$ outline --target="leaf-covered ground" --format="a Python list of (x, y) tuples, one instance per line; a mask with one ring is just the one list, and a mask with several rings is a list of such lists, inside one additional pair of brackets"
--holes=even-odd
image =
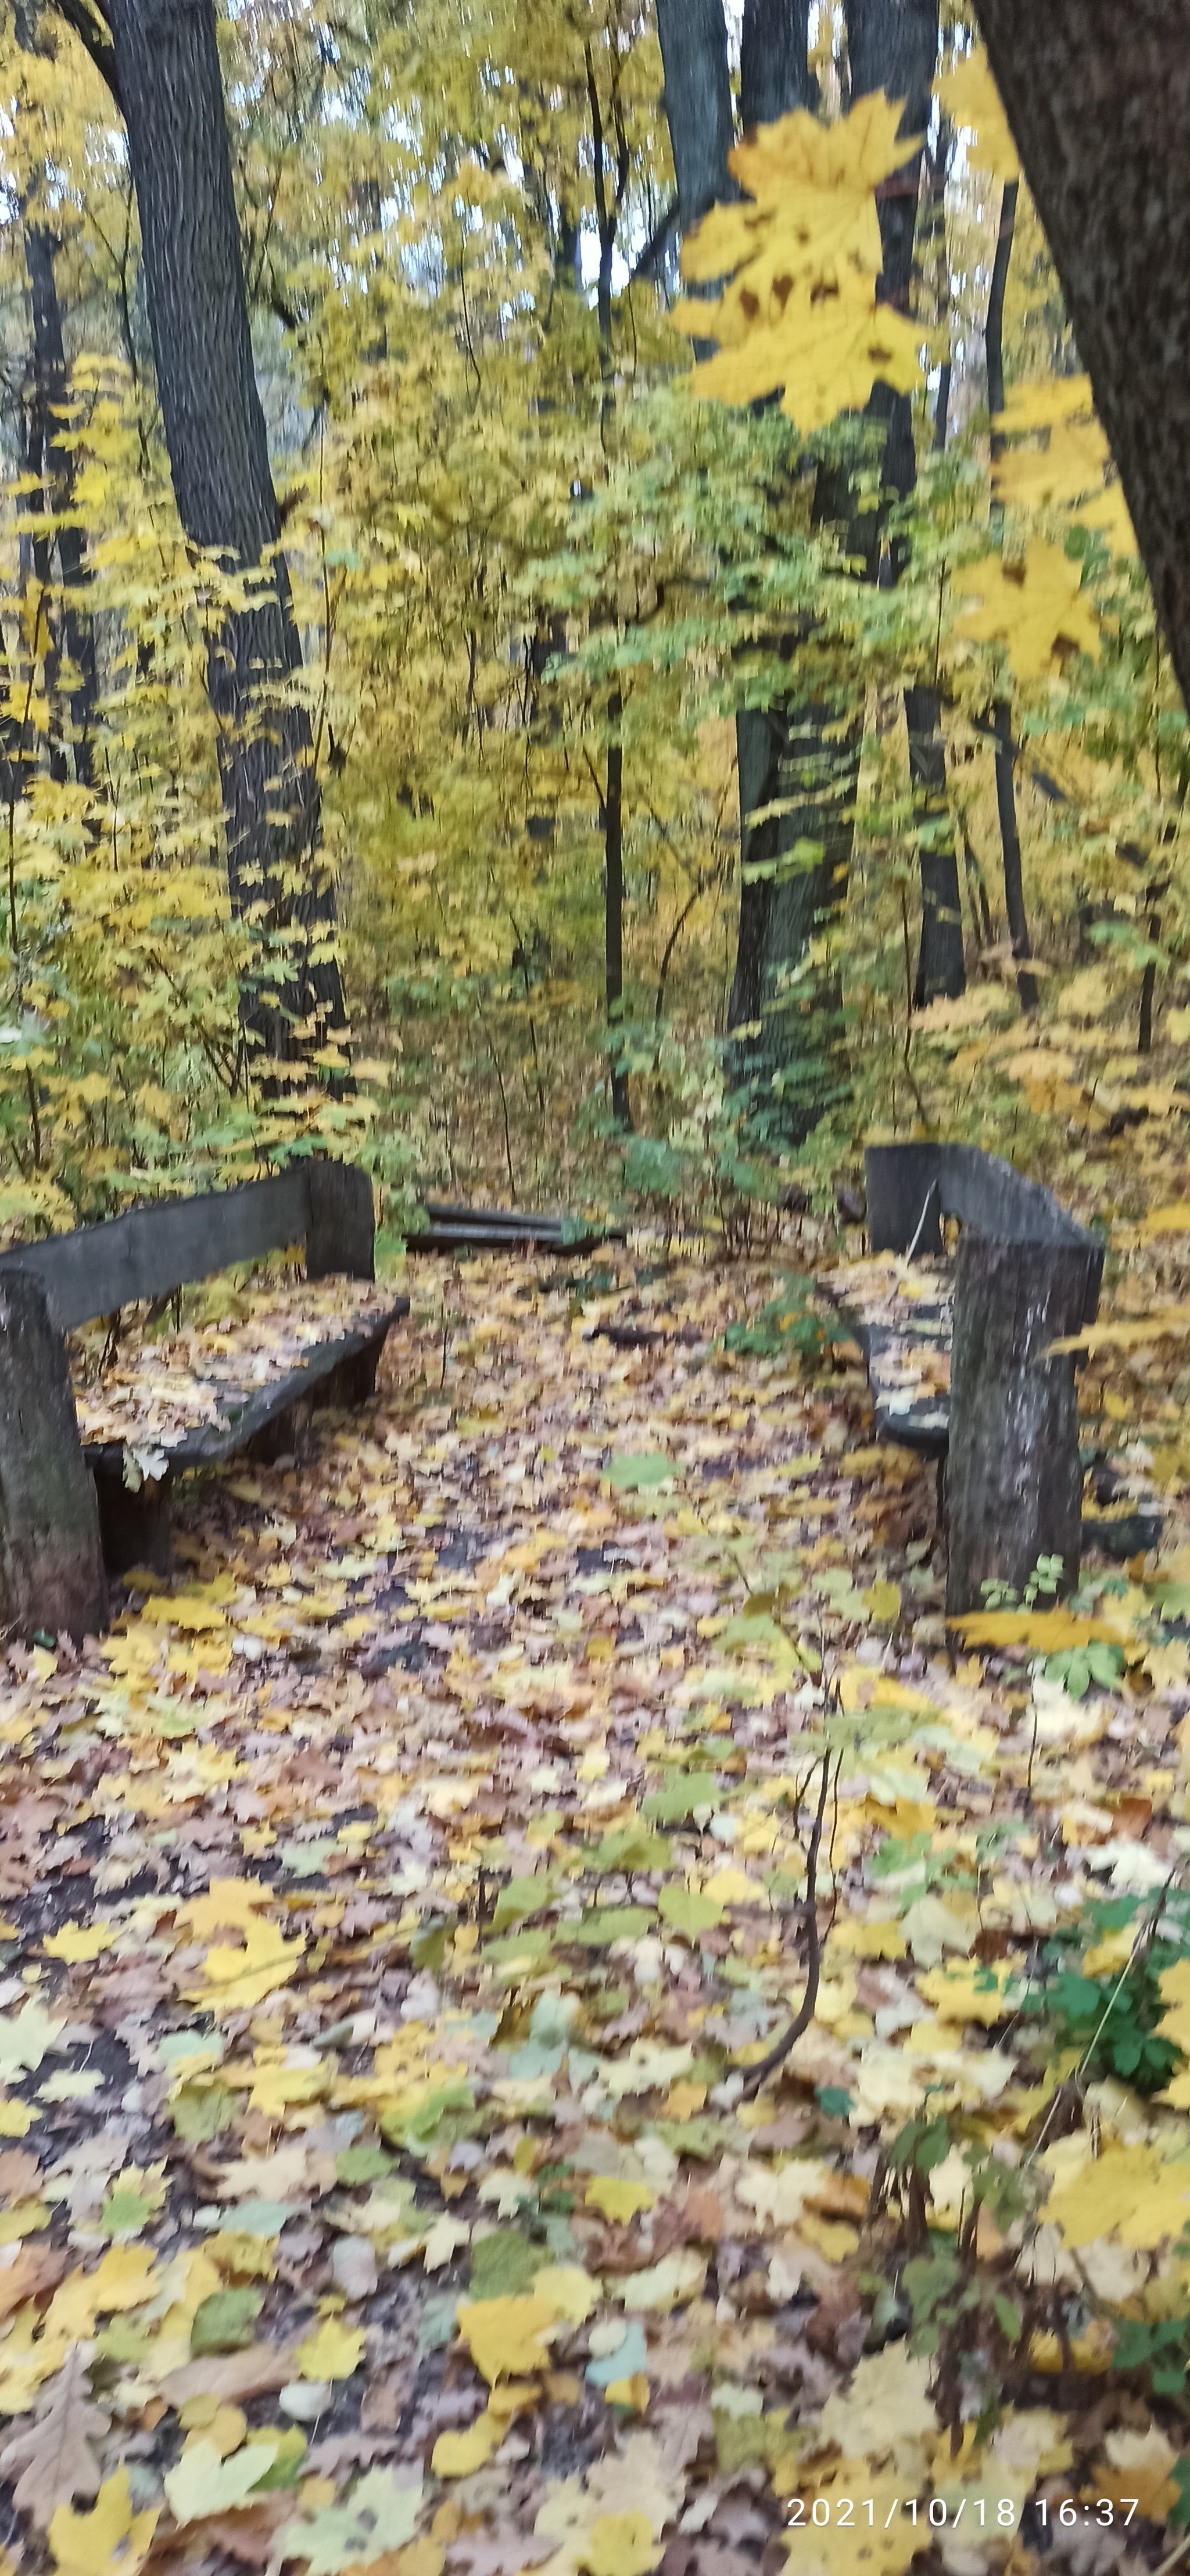
[[(1168, 1448), (1162, 1548), (1121, 1568), (1093, 1559), (1074, 1610), (1000, 1611), (984, 1645), (946, 1653), (932, 1470), (872, 1437), (867, 1385), (846, 1348), (818, 1349), (802, 1296), (761, 1269), (649, 1268), (626, 1253), (578, 1276), (514, 1262), (419, 1268), (372, 1407), (318, 1418), (298, 1461), (226, 1470), (188, 1493), (173, 1584), (135, 1590), (108, 1638), (84, 1653), (7, 1650), (0, 1829), (0, 2461), (9, 2567), (71, 2572), (383, 2569), (385, 2576), (726, 2576), (988, 2569), (1153, 2570), (1177, 2549), (1190, 2299), (1190, 1899), (1182, 1897), (1188, 1556), (1179, 1561), (1177, 1409), (1147, 1350), (1092, 1362), (1087, 1393), (1119, 1443), (1124, 1506)], [(786, 2059), (761, 2073), (818, 1972), (814, 2015)]]

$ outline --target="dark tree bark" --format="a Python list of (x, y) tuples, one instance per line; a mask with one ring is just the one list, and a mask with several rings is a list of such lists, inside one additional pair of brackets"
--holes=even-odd
[[(623, 1016), (623, 745), (618, 733), (623, 711), (619, 690), (613, 692), (608, 702), (608, 720), (611, 731), (606, 758), (606, 786), (601, 816), (605, 853), (605, 998), (608, 1023), (614, 1033)], [(613, 1055), (611, 1090), (613, 1116), (621, 1127), (631, 1125), (629, 1076)]]
[[(47, 659), (51, 698), (55, 697), (63, 647), (75, 670), (71, 715), (75, 771), (80, 783), (91, 783), (92, 747), (98, 687), (94, 631), (83, 599), (87, 574), (81, 530), (62, 517), (70, 510), (75, 484), (75, 460), (65, 436), (69, 384), (54, 264), (59, 241), (38, 207), (30, 208), (28, 195), (22, 205), (22, 224), (31, 296), (33, 359), (29, 404), (27, 465), (42, 478), (44, 503), (61, 522), (42, 546), (39, 579), (47, 582), (56, 545), (64, 594), (50, 616), (50, 646)], [(14, 13), (14, 34), (23, 52), (53, 54), (36, 7), (23, 0)], [(50, 746), (51, 767), (62, 778), (67, 774), (64, 746), (60, 740)], [(36, 186), (44, 196), (46, 174), (43, 170)]]
[(947, 1614), (952, 1617), (982, 1608), (982, 1583), (999, 1579), (1021, 1592), (1043, 1556), (1062, 1558), (1061, 1591), (1076, 1585), (1080, 1558), (1082, 1481), (1073, 1359), (1045, 1356), (1052, 1341), (1081, 1331), (1087, 1304), (1091, 1256), (1079, 1246), (992, 1240), (966, 1231), (960, 1242), (955, 1288), (949, 1450), (946, 1481), (948, 1536)]
[[(212, 0), (111, 0), (108, 12), (140, 220), (143, 268), (162, 411), (179, 514), (188, 538), (243, 571), (254, 572), (279, 541), (280, 525), (253, 362)], [(302, 663), (284, 556), (277, 552), (259, 601), (227, 616), (211, 639), (208, 689), (217, 722), (232, 905), (263, 934), (266, 966), (243, 996), (244, 1033), (265, 1058), (294, 1063), (346, 1026), (338, 964), (327, 952), (335, 924), (334, 891), (320, 858), (320, 804), (308, 715), (285, 698), (286, 685)]]
[(57, 240), (45, 224), (25, 218), (24, 235), (33, 316), (34, 400), (37, 417), (36, 434), (49, 509), (60, 518), (54, 534), (64, 588), (54, 639), (63, 645), (77, 676), (71, 704), (71, 730), (76, 775), (81, 783), (90, 784), (98, 684), (94, 630), (85, 603), (87, 571), (81, 530), (62, 515), (70, 511), (75, 481), (74, 456), (63, 438), (69, 387), (54, 266)]
[(718, 200), (732, 190), (726, 159), (733, 140), (732, 106), (723, 0), (657, 0), (657, 22), (664, 69), (663, 103), (668, 121), (683, 231), (688, 230)]
[(1190, 704), (1190, 196), (1185, 183), (1186, 136), (1190, 129), (1190, 20), (1184, 0), (1047, 0), (979, 0), (980, 24), (1022, 162), (1057, 268), (1079, 348), (1121, 479), (1182, 692)]
[(0, 1284), (0, 1617), (27, 1638), (38, 1630), (79, 1640), (107, 1625), (107, 1601), (95, 1484), (82, 1453), (64, 1340), (50, 1320), (45, 1291), (36, 1277), (14, 1268)]
[[(1018, 997), (1025, 1015), (1032, 1016), (1038, 1008), (1038, 983), (1025, 964), (1032, 954), (1025, 904), (1015, 790), (1015, 747), (1013, 742), (1010, 699), (993, 702), (992, 718), (995, 741), (995, 778), (1007, 921), (1014, 960), (1020, 961), (1017, 977)], [(993, 419), (1003, 411), (1005, 398), (1003, 364), (1003, 311), (1015, 226), (1018, 182), (1004, 183), (985, 329), (985, 345), (989, 412)], [(993, 460), (1000, 451), (1001, 438), (993, 427), (991, 445)]]
[(741, 37), (741, 120), (745, 130), (774, 121), (798, 108), (813, 109), (818, 105), (818, 84), (807, 63), (809, 0), (746, 0)]
[[(957, 848), (946, 790), (945, 748), (939, 691), (923, 683), (905, 692), (911, 790), (919, 835), (922, 918), (914, 997), (917, 1008), (940, 996), (955, 998), (966, 988)], [(853, 101), (877, 89), (906, 102), (901, 130), (908, 136), (922, 137), (928, 122), (938, 42), (938, 0), (847, 0), (847, 27)], [(922, 160), (921, 141), (908, 159), (877, 191), (883, 258), (879, 296), (904, 313), (909, 307)], [(870, 414), (887, 422), (884, 470), (885, 484), (903, 500), (915, 486), (916, 470), (911, 397), (878, 384), (869, 405)], [(869, 521), (869, 575), (874, 578), (882, 531), (878, 522)], [(895, 552), (890, 565), (894, 579), (902, 566)]]

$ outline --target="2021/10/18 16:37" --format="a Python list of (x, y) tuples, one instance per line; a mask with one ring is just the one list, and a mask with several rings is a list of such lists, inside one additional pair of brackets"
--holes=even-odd
[(982, 2495), (961, 2498), (954, 2505), (937, 2496), (924, 2506), (919, 2499), (831, 2498), (817, 2497), (807, 2513), (805, 2499), (791, 2498), (785, 2511), (788, 2527), (889, 2528), (902, 2512), (917, 2526), (919, 2518), (928, 2526), (956, 2530), (971, 2506), (971, 2523), (980, 2528), (1014, 2529), (1032, 2513), (1043, 2528), (1052, 2520), (1065, 2527), (1082, 2526), (1112, 2527), (1118, 2520), (1126, 2529), (1138, 2508), (1139, 2498), (1078, 2500), (1068, 2496), (1052, 2507), (1045, 2497), (1032, 2498), (1021, 2508), (1013, 2498), (992, 2499)]

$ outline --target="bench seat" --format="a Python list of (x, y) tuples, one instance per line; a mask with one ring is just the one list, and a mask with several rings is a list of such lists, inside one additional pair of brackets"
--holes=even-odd
[[(264, 1459), (293, 1448), (299, 1410), (315, 1403), (359, 1403), (371, 1393), (387, 1330), (409, 1303), (375, 1284), (373, 1192), (370, 1178), (359, 1168), (315, 1157), (275, 1176), (217, 1192), (138, 1205), (117, 1218), (0, 1254), (0, 1620), (25, 1633), (84, 1635), (103, 1627), (108, 1609), (106, 1577), (142, 1565), (164, 1574), (171, 1564), (171, 1491), (179, 1472), (220, 1462), (242, 1449)], [(239, 1338), (200, 1324), (154, 1340), (146, 1330), (183, 1288), (275, 1252), (294, 1257), (304, 1247), (306, 1283), (240, 1296)], [(71, 1345), (69, 1337), (101, 1321), (103, 1330)]]

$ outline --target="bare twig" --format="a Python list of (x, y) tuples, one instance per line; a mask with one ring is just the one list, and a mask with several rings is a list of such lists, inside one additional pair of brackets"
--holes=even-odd
[(822, 1757), (819, 1799), (807, 1855), (806, 1889), (802, 1910), (806, 1934), (806, 1988), (798, 2011), (785, 2034), (748, 2074), (741, 2099), (754, 2099), (777, 2067), (781, 2065), (814, 2018), (820, 1981), (821, 1949), (817, 1921), (816, 1876), (826, 1810), (830, 1791), (831, 1757), (829, 1749)]

